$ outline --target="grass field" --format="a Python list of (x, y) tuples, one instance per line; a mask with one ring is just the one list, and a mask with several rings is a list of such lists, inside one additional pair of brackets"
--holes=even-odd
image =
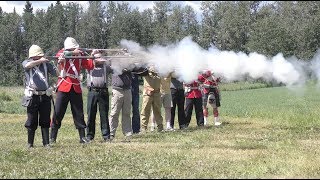
[(57, 144), (49, 150), (42, 147), (40, 129), (36, 131), (35, 148), (29, 150), (26, 148), (27, 134), (25, 127), (26, 111), (19, 105), (23, 90), (21, 87), (0, 87), (0, 152), (0, 178), (7, 178), (161, 178), (299, 178), (320, 178), (320, 119), (320, 90), (311, 81), (304, 90), (297, 89), (293, 91), (285, 87), (253, 88), (264, 87), (260, 84), (232, 84), (222, 85), (222, 106), (220, 110), (220, 115), (223, 122), (222, 127), (217, 128), (212, 126), (213, 117), (210, 111), (210, 127), (196, 128), (195, 117), (192, 118), (190, 128), (173, 132), (153, 133), (134, 136), (131, 143), (121, 143), (123, 136), (119, 127), (116, 135), (117, 139), (112, 143), (102, 143), (99, 126), (99, 117), (97, 121), (96, 140), (89, 145), (79, 145), (78, 140), (78, 133), (74, 127), (70, 111), (67, 112), (58, 135)]

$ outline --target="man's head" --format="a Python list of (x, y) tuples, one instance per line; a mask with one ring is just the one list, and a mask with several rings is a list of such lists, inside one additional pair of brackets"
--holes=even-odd
[(32, 45), (29, 49), (29, 58), (36, 59), (38, 59), (44, 56), (44, 53), (42, 49), (37, 45)]
[(101, 58), (102, 56), (103, 55), (99, 52), (96, 54), (94, 54), (94, 57), (97, 58)]
[(203, 74), (206, 78), (212, 75), (211, 71), (209, 70), (205, 70)]
[(67, 50), (73, 50), (80, 47), (79, 46), (79, 45), (75, 39), (71, 37), (67, 37), (64, 42), (64, 49)]

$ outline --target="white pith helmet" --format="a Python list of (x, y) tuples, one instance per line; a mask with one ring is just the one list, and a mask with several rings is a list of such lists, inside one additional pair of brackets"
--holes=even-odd
[(71, 37), (67, 37), (64, 42), (64, 49), (67, 49), (65, 50), (75, 48), (79, 48), (79, 45), (75, 39)]
[(37, 45), (32, 45), (29, 49), (29, 58), (39, 56), (44, 56), (44, 53), (42, 49)]

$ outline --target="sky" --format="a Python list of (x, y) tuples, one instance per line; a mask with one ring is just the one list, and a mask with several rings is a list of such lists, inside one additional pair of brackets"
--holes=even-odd
[[(22, 15), (24, 6), (26, 1), (0, 1), (0, 7), (1, 7), (3, 11), (8, 13), (13, 12), (14, 6), (15, 8), (17, 13), (21, 15)], [(153, 7), (154, 1), (123, 1), (124, 2), (128, 2), (131, 7), (133, 8), (138, 7), (140, 11), (143, 11), (144, 9), (151, 8)], [(200, 4), (201, 6), (201, 1), (176, 1), (173, 3), (179, 3), (182, 5), (188, 5), (192, 7), (197, 14), (198, 21), (200, 19), (201, 15)], [(56, 1), (30, 1), (33, 7), (34, 11), (34, 12), (38, 9), (42, 9), (47, 10), (47, 7), (51, 5), (51, 3), (56, 3)], [(84, 7), (88, 6), (88, 1), (61, 1), (62, 4), (66, 4), (69, 2), (76, 2), (80, 4)], [(121, 1), (117, 1), (120, 2), (122, 2)]]

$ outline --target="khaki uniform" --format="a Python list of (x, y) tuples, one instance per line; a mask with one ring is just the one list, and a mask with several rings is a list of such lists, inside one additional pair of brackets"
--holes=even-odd
[(165, 108), (171, 108), (172, 106), (172, 101), (170, 85), (171, 83), (171, 77), (169, 74), (169, 76), (165, 78), (161, 78), (161, 83), (160, 87), (161, 99), (162, 106)]
[(145, 131), (147, 130), (149, 120), (151, 112), (151, 106), (153, 111), (155, 118), (156, 123), (159, 131), (163, 130), (163, 119), (161, 115), (161, 105), (160, 96), (161, 98), (160, 89), (160, 78), (156, 76), (152, 76), (148, 75), (143, 77), (144, 83), (143, 98), (141, 114), (141, 120), (142, 122), (141, 129)]

